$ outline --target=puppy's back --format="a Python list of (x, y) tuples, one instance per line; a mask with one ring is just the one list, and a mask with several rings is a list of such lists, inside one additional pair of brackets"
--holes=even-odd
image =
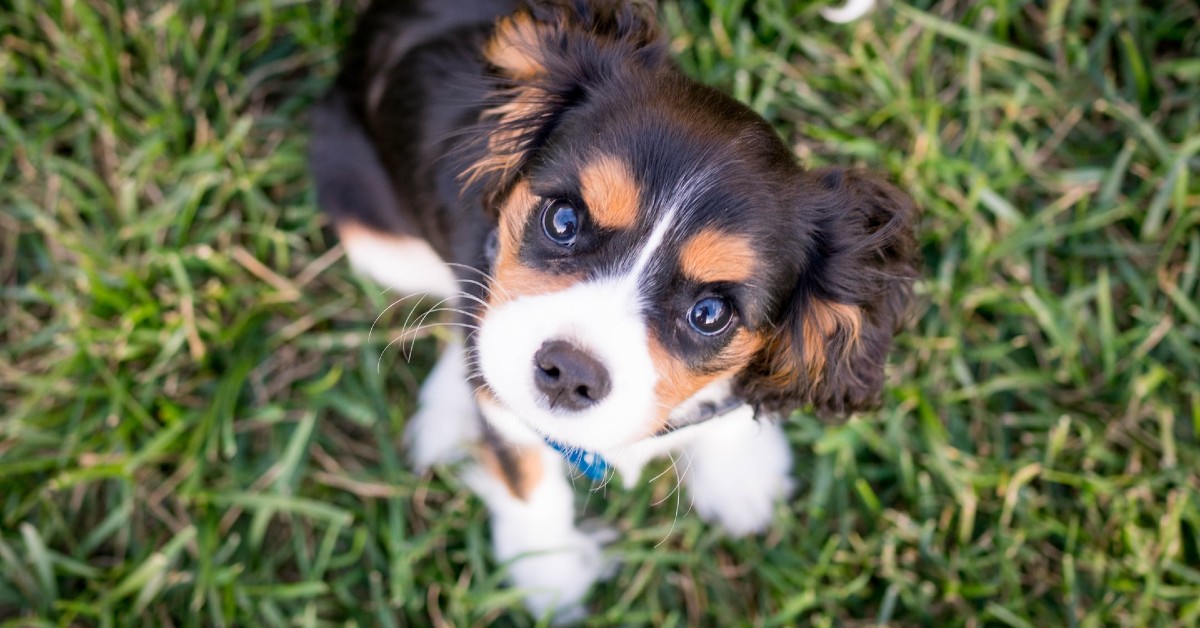
[(310, 160), (320, 205), (338, 226), (352, 224), (386, 236), (411, 237), (426, 240), (443, 260), (472, 264), (471, 256), (486, 235), (477, 208), (463, 205), (457, 178), (464, 130), (477, 121), (487, 88), (482, 78), (481, 43), (491, 31), (496, 17), (514, 9), (514, 0), (376, 0), (362, 15), (343, 55), (341, 69), (329, 94), (313, 109)]

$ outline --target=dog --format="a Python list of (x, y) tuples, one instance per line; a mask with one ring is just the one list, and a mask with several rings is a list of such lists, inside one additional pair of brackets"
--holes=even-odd
[(402, 293), (437, 297), (463, 332), (446, 346), (419, 395), (419, 410), (405, 429), (410, 458), (416, 469), (469, 457), (463, 480), (488, 506), (494, 553), (534, 614), (579, 619), (587, 591), (608, 569), (602, 546), (612, 533), (577, 526), (570, 477), (606, 481), (616, 473), (632, 485), (646, 461), (669, 452), (683, 456), (684, 482), (698, 514), (738, 536), (763, 531), (791, 489), (789, 448), (779, 421), (798, 409), (834, 417), (871, 409), (879, 403), (888, 352), (905, 319), (918, 264), (914, 232), (916, 209), (909, 196), (875, 175), (852, 169), (805, 170), (769, 124), (739, 101), (689, 78), (672, 62), (652, 4), (604, 0), (376, 0), (361, 17), (332, 88), (314, 109), (310, 160), (318, 198), (356, 271)]

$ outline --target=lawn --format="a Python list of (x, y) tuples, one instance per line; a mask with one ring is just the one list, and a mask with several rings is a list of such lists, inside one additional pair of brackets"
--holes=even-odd
[[(597, 623), (657, 624), (1197, 625), (1200, 615), (1200, 6), (1192, 0), (892, 1), (851, 26), (823, 22), (815, 0), (669, 0), (661, 9), (678, 59), (694, 76), (727, 89), (771, 120), (806, 163), (866, 166), (888, 172), (922, 205), (920, 306), (894, 354), (883, 410), (832, 426), (800, 414), (789, 421), (800, 488), (764, 537), (732, 541), (690, 512), (671, 472), (631, 490), (578, 491), (581, 511), (616, 522), (623, 534), (613, 547), (623, 566), (590, 600)], [(464, 625), (532, 623), (490, 556), (485, 510), (446, 469), (415, 476), (404, 464), (401, 435), (419, 384), (437, 352), (439, 328), (400, 338), (417, 317), (403, 308), (370, 325), (394, 297), (353, 276), (317, 210), (305, 166), (306, 110), (330, 80), (359, 4), (289, 0), (0, 0), (0, 625)]]

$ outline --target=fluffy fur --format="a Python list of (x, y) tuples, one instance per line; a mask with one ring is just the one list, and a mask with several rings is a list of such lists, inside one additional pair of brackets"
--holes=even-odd
[(775, 504), (790, 494), (790, 453), (777, 420), (800, 408), (832, 417), (873, 408), (879, 401), (891, 339), (904, 322), (915, 265), (914, 207), (909, 197), (878, 177), (852, 169), (804, 170), (768, 124), (740, 103), (683, 75), (669, 57), (651, 5), (613, 0), (476, 1), (378, 0), (363, 15), (333, 89), (315, 110), (311, 160), (319, 198), (359, 271), (401, 290), (452, 296), (470, 333), (449, 347), (421, 395), (422, 409), (409, 426), (409, 445), (418, 468), (474, 453), (465, 477), (491, 510), (495, 553), (535, 614), (559, 609), (559, 618), (579, 616), (588, 586), (606, 572), (598, 535), (577, 529), (563, 462), (550, 446), (602, 459), (632, 483), (647, 459), (672, 451), (699, 513), (737, 535), (758, 532), (768, 526)]

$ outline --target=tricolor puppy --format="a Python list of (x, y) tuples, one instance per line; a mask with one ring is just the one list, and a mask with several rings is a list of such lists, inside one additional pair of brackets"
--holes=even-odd
[(587, 589), (604, 571), (599, 534), (576, 528), (570, 478), (616, 474), (633, 483), (648, 458), (672, 452), (697, 512), (738, 535), (766, 528), (776, 502), (787, 497), (791, 462), (788, 445), (776, 421), (797, 409), (835, 416), (871, 408), (880, 397), (887, 354), (905, 315), (915, 269), (914, 208), (908, 196), (871, 174), (835, 168), (806, 172), (769, 125), (744, 105), (683, 75), (670, 58), (651, 5), (605, 0), (553, 0), (523, 4), (497, 0), (379, 0), (366, 11), (347, 50), (337, 84), (315, 110), (311, 157), (320, 204), (328, 213), (356, 269), (401, 292), (433, 295), (460, 312), (461, 341), (449, 345), (424, 388), (408, 433), (411, 458), (421, 468), (471, 453), (467, 481), (491, 509), (494, 550), (536, 614), (555, 607), (568, 618), (577, 614)]

